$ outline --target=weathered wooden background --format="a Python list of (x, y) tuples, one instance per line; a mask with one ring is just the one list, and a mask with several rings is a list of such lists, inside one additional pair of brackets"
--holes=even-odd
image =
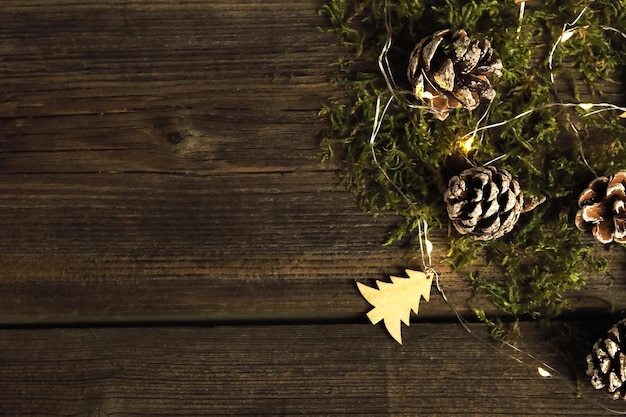
[[(321, 103), (334, 93), (327, 81), (337, 57), (345, 52), (333, 36), (317, 30), (326, 23), (317, 13), (324, 0), (289, 1), (3, 0), (0, 6), (0, 369), (0, 415), (21, 416), (230, 415), (608, 415), (598, 404), (620, 407), (601, 393), (586, 390), (586, 399), (575, 398), (574, 390), (560, 378), (541, 379), (528, 359), (524, 365), (485, 343), (486, 328), (475, 323), (473, 335), (465, 332), (435, 291), (412, 326), (404, 329), (405, 346), (399, 346), (381, 329), (365, 322), (368, 305), (356, 291), (355, 280), (380, 279), (420, 263), (406, 258), (402, 246), (381, 247), (394, 218), (361, 214), (353, 197), (338, 182), (339, 161), (321, 164), (318, 140), (325, 123), (316, 116)], [(592, 277), (570, 317), (578, 326), (619, 311), (626, 303), (623, 251), (611, 251), (612, 276)], [(442, 287), (461, 313), (469, 313), (469, 305), (490, 306), (472, 295), (466, 275), (438, 264)], [(535, 323), (524, 323), (525, 347), (542, 360), (560, 363)], [(447, 231), (434, 231), (435, 260), (447, 251)], [(497, 279), (499, 273), (482, 264), (474, 269)]]

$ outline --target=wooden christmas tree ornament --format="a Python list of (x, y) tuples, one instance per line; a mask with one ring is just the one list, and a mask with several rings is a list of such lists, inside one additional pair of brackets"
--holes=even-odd
[(389, 333), (398, 343), (402, 345), (401, 328), (401, 322), (409, 327), (411, 311), (418, 313), (420, 300), (422, 296), (428, 303), (432, 284), (433, 274), (427, 274), (423, 272), (407, 269), (408, 278), (391, 276), (391, 282), (376, 281), (378, 288), (374, 288), (357, 282), (357, 287), (362, 295), (374, 308), (366, 314), (373, 325), (383, 320), (385, 327)]

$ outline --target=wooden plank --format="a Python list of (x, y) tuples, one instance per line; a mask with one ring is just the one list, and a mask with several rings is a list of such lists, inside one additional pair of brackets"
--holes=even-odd
[[(390, 215), (375, 220), (360, 212), (353, 197), (338, 184), (338, 162), (321, 163), (317, 140), (325, 125), (316, 115), (321, 103), (334, 93), (327, 81), (334, 61), (344, 52), (335, 38), (316, 29), (326, 23), (316, 12), (324, 1), (271, 1), (101, 2), (89, 0), (4, 0), (0, 9), (0, 209), (3, 231), (0, 237), (0, 323), (12, 323), (279, 318), (356, 317), (369, 307), (356, 291), (354, 281), (400, 274), (405, 267), (419, 268), (420, 260), (406, 259), (402, 246), (381, 247), (394, 220)], [(581, 308), (609, 309), (626, 305), (625, 280), (591, 276), (591, 285), (576, 303)], [(455, 273), (438, 261), (443, 286), (461, 310), (467, 311), (466, 300), (473, 296), (465, 273)], [(450, 310), (437, 296), (420, 312), (427, 317), (451, 316)], [(447, 230), (434, 232), (435, 260), (441, 260), (447, 249)], [(613, 252), (614, 277), (624, 277), (622, 252)], [(500, 273), (483, 264), (474, 265), (481, 274), (497, 278)], [(489, 308), (481, 299), (472, 301)]]
[[(589, 388), (584, 399), (576, 398), (569, 384), (556, 377), (540, 378), (531, 362), (523, 364), (467, 333), (458, 324), (416, 324), (405, 331), (405, 346), (400, 346), (379, 329), (366, 325), (346, 325), (186, 327), (3, 330), (0, 339), (0, 415), (60, 416), (249, 415), (373, 415), (422, 416), (450, 415), (461, 416), (599, 415), (605, 412), (599, 404), (619, 408), (621, 402), (610, 401), (607, 394)], [(523, 324), (528, 351), (555, 365), (561, 365), (542, 338), (542, 332), (531, 325)], [(486, 329), (475, 325), (475, 331), (482, 337)]]

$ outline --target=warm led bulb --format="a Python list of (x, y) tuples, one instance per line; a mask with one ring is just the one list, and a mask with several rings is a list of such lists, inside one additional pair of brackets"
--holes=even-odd
[(473, 135), (469, 137), (469, 138), (462, 142), (461, 146), (466, 153), (469, 153), (472, 149), (473, 144), (474, 140), (474, 136)]

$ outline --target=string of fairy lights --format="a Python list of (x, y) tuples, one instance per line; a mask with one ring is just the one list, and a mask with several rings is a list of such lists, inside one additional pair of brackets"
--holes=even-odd
[[(559, 47), (567, 42), (576, 34), (581, 34), (590, 29), (589, 25), (578, 24), (595, 0), (591, 0), (572, 21), (564, 24), (560, 34), (551, 46), (547, 59), (551, 82), (557, 101), (525, 110), (505, 120), (489, 122), (489, 104), (479, 119), (474, 129), (459, 136), (458, 146), (466, 155), (475, 148), (489, 130), (504, 126), (539, 111), (551, 108), (574, 108), (584, 112), (580, 117), (590, 117), (605, 112), (615, 112), (617, 118), (626, 119), (626, 107), (606, 102), (562, 102), (555, 83), (555, 70), (554, 57)], [(414, 212), (418, 212), (416, 205), (391, 178), (376, 156), (375, 145), (386, 114), (394, 102), (411, 110), (418, 110), (434, 113), (441, 111), (426, 104), (427, 100), (433, 98), (432, 93), (422, 90), (408, 91), (398, 87), (387, 55), (393, 44), (391, 13), (389, 11), (389, 0), (385, 1), (385, 17), (386, 39), (377, 60), (379, 70), (387, 88), (377, 97), (375, 105), (375, 114), (369, 143), (373, 164)], [(433, 266), (432, 261), (433, 244), (428, 237), (429, 227), (426, 221), (418, 220), (417, 225), (418, 239), (422, 264), (426, 274), (433, 276), (439, 294), (455, 315), (462, 326), (466, 331), (481, 342), (496, 348), (499, 352), (503, 351), (472, 331), (470, 322), (460, 314), (446, 295), (440, 283), (440, 275)], [(575, 392), (578, 388), (551, 365), (528, 352), (506, 341), (500, 341), (511, 353), (504, 353), (522, 364), (533, 366), (540, 377), (545, 378), (555, 376), (561, 379)], [(523, 27), (523, 22), (527, 12), (525, 1), (515, 0), (519, 7), (518, 27), (516, 31), (519, 35)], [(582, 397), (591, 403), (611, 413), (626, 415), (626, 411), (618, 410), (613, 407), (609, 407), (583, 394)], [(615, 27), (600, 25), (599, 27), (610, 34), (626, 38), (626, 34)], [(507, 156), (503, 154), (483, 164), (488, 165)], [(580, 150), (583, 161), (593, 173), (593, 168), (587, 163), (581, 146)], [(578, 131), (571, 121), (569, 126), (578, 138)]]

